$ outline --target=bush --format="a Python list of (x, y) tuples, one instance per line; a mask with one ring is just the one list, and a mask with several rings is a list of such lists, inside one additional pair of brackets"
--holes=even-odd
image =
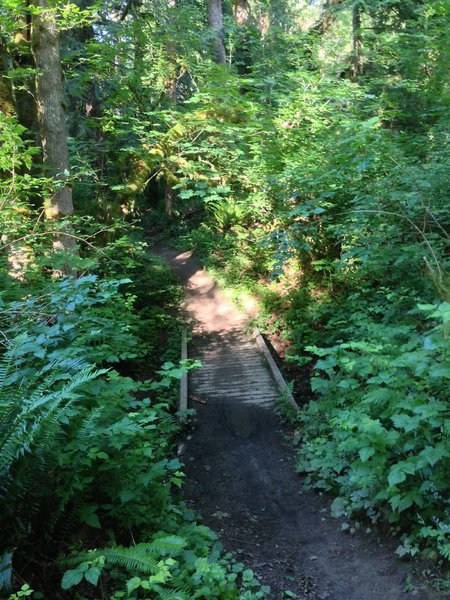
[(362, 513), (377, 521), (382, 517), (398, 525), (403, 534), (399, 554), (414, 554), (421, 550), (434, 557), (450, 558), (450, 546), (448, 542), (450, 512), (448, 470), (450, 466), (450, 432), (448, 419), (447, 390), (450, 377), (448, 325), (450, 321), (450, 304), (421, 305), (411, 313), (421, 325), (385, 325), (367, 320), (364, 328), (354, 331), (359, 337), (328, 348), (307, 347), (306, 350), (319, 357), (315, 364), (312, 388), (320, 397), (302, 411), (300, 418), (304, 438), (299, 454), (299, 470), (308, 473), (307, 481), (316, 487), (334, 492), (340, 496), (346, 514)]

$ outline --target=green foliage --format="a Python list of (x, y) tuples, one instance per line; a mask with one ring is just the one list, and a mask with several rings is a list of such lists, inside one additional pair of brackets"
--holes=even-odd
[[(158, 532), (150, 543), (143, 543), (128, 547), (118, 546), (91, 551), (65, 561), (69, 564), (78, 564), (77, 568), (66, 571), (62, 581), (62, 588), (68, 589), (80, 583), (83, 578), (95, 586), (101, 573), (102, 577), (113, 578), (117, 590), (121, 584), (128, 597), (140, 598), (151, 592), (155, 598), (175, 598), (179, 600), (188, 600), (192, 598), (223, 598), (227, 600), (256, 600), (265, 597), (268, 590), (260, 587), (251, 570), (246, 569), (229, 555), (220, 558), (221, 548), (215, 541), (215, 536), (208, 528), (190, 523), (182, 528), (179, 535), (168, 535), (163, 532)], [(238, 582), (241, 588), (240, 593), (237, 586)]]
[(449, 503), (448, 473), (450, 454), (446, 391), (450, 376), (448, 330), (450, 307), (447, 302), (411, 311), (417, 319), (425, 311), (433, 320), (430, 325), (422, 323), (419, 331), (414, 325), (392, 326), (366, 322), (365, 337), (328, 348), (307, 347), (307, 350), (320, 357), (316, 362), (312, 386), (321, 399), (308, 405), (302, 412), (300, 417), (304, 440), (300, 452), (299, 470), (309, 473), (307, 481), (320, 488), (333, 491), (343, 497), (346, 514), (364, 513), (376, 521), (382, 517), (400, 525), (404, 542), (398, 551), (412, 554), (427, 547), (431, 556), (436, 551), (448, 559), (448, 533)]
[(234, 199), (230, 198), (231, 199), (224, 199), (217, 201), (208, 202), (207, 208), (212, 214), (217, 227), (219, 230), (224, 231), (229, 229), (234, 226), (243, 224), (246, 216), (246, 207), (237, 203)]
[(142, 239), (142, 232), (135, 225), (133, 228), (127, 227), (105, 248), (99, 259), (99, 272), (108, 277), (126, 277), (130, 280), (119, 288), (123, 291), (136, 316), (134, 321), (133, 331), (138, 340), (140, 349), (139, 356), (132, 357), (129, 367), (133, 369), (133, 373), (144, 374), (150, 368), (155, 369), (160, 366), (161, 348), (164, 348), (163, 359), (178, 360), (178, 355), (181, 326), (175, 315), (182, 297), (182, 291), (168, 268), (161, 260), (151, 256), (148, 252), (147, 245)]
[[(33, 591), (28, 584), (23, 584), (20, 590), (19, 590), (15, 593), (10, 595), (7, 600), (20, 600), (21, 598), (30, 597), (33, 593)], [(37, 594), (35, 597), (38, 598)]]
[[(167, 459), (172, 437), (177, 428), (167, 405), (144, 399), (137, 401), (133, 395), (147, 386), (109, 369), (95, 370), (94, 365), (111, 365), (139, 354), (138, 341), (133, 332), (137, 325), (133, 320), (128, 300), (116, 291), (125, 281), (99, 281), (92, 275), (74, 279), (58, 280), (38, 297), (11, 303), (3, 310), (2, 319), (9, 326), (5, 331), (10, 347), (3, 360), (1, 391), (2, 426), (1, 431), (1, 485), (4, 507), (1, 517), (3, 524), (3, 543), (8, 547), (19, 544), (20, 540), (41, 532), (42, 542), (60, 526), (60, 517), (67, 519), (71, 512), (92, 528), (100, 526), (99, 511), (106, 520), (113, 519), (124, 526), (152, 522), (150, 505), (154, 503), (154, 518), (159, 521), (162, 505), (170, 503), (168, 486), (172, 480), (178, 481), (179, 462)], [(127, 513), (126, 502), (135, 501), (132, 518)], [(43, 510), (48, 514), (48, 520), (42, 520)], [(26, 326), (27, 334), (18, 334)], [(156, 391), (158, 387), (155, 382), (151, 388)], [(104, 504), (109, 509), (100, 511)]]
[[(118, 594), (133, 585), (126, 581), (146, 574), (144, 563), (128, 562), (142, 548), (150, 548), (156, 559), (148, 557), (155, 568), (138, 586), (145, 594), (151, 584), (160, 597), (169, 597), (185, 586), (191, 598), (200, 588), (204, 594), (226, 593), (228, 598), (238, 598), (242, 587), (249, 598), (261, 598), (265, 593), (251, 577), (241, 581), (229, 558), (222, 560), (212, 532), (185, 521), (189, 517), (180, 503), (179, 492), (184, 478), (179, 460), (173, 457), (174, 441), (179, 428), (176, 418), (176, 382), (187, 369), (198, 366), (191, 361), (179, 365), (169, 360), (161, 366), (161, 345), (168, 346), (161, 334), (171, 333), (175, 347), (169, 349), (178, 360), (176, 305), (180, 294), (163, 263), (147, 256), (143, 243), (127, 235), (118, 238), (95, 257), (89, 255), (78, 260), (100, 274), (86, 273), (77, 277), (51, 279), (40, 274), (35, 262), (24, 266), (18, 279), (3, 271), (6, 287), (2, 295), (0, 319), (5, 348), (0, 379), (0, 492), (3, 506), (0, 512), (2, 589), (9, 589), (13, 582), (13, 571), (27, 573), (28, 558), (45, 552), (47, 573), (54, 577), (59, 569), (53, 557), (74, 545), (89, 548), (97, 536), (112, 546), (95, 555), (91, 552), (63, 577), (64, 590), (82, 582), (95, 587), (102, 576), (111, 581)], [(130, 371), (144, 372), (144, 365), (152, 365), (153, 380), (139, 381), (127, 376)], [(34, 256), (49, 260), (52, 251), (33, 240)], [(117, 550), (117, 540), (128, 538), (128, 531), (138, 540), (137, 546)], [(46, 581), (34, 578), (33, 587), (45, 590)], [(192, 565), (188, 557), (198, 548), (198, 564)], [(81, 223), (80, 241), (92, 222)], [(32, 593), (29, 588), (16, 592), (18, 598)], [(118, 564), (132, 572), (117, 575)], [(135, 278), (110, 279), (125, 272)], [(181, 554), (176, 564), (171, 554)], [(166, 576), (172, 581), (163, 586)]]
[[(23, 139), (25, 128), (19, 124), (16, 118), (6, 116), (0, 110), (0, 134), (2, 141), (0, 148), (0, 222), (2, 226), (2, 244), (11, 244), (14, 239), (22, 238), (30, 234), (30, 222), (32, 218), (30, 208), (30, 199), (35, 198), (38, 193), (44, 193), (49, 184), (49, 180), (44, 177), (33, 177), (26, 171), (31, 168), (33, 157), (38, 150), (29, 146)], [(20, 244), (10, 246), (11, 250), (10, 265), (14, 267), (14, 252)], [(28, 258), (25, 251), (24, 261), (28, 262)], [(16, 262), (20, 264), (19, 256)]]
[[(190, 365), (179, 367), (169, 362), (159, 369), (160, 380), (140, 383), (110, 368), (95, 370), (94, 365), (118, 365), (146, 351), (139, 346), (130, 297), (122, 294), (118, 288), (128, 286), (129, 280), (101, 280), (92, 274), (75, 279), (58, 279), (38, 296), (5, 304), (2, 316), (9, 348), (2, 359), (0, 409), (2, 420), (0, 436), (2, 510), (0, 516), (5, 561), (3, 588), (11, 584), (11, 559), (20, 565), (33, 544), (33, 553), (39, 548), (54, 552), (67, 546), (66, 537), (86, 529), (82, 537), (88, 541), (95, 531), (106, 531), (110, 539), (132, 530), (143, 541), (130, 548), (117, 546), (78, 555), (76, 567), (65, 574), (62, 584), (64, 590), (83, 582), (96, 586), (101, 576), (111, 578), (116, 590), (153, 590), (161, 597), (168, 597), (168, 591), (188, 590), (183, 597), (191, 597), (195, 594), (238, 598), (240, 586), (248, 592), (248, 598), (261, 598), (264, 594), (251, 577), (238, 582), (239, 568), (233, 569), (229, 559), (221, 559), (211, 531), (184, 521), (184, 511), (173, 492), (181, 487), (183, 479), (180, 462), (171, 456), (177, 425), (170, 405), (161, 399)], [(152, 262), (157, 277), (162, 265)], [(117, 575), (117, 566), (130, 575)], [(27, 333), (16, 335), (26, 325)], [(164, 527), (167, 533), (157, 534)]]
[[(23, 344), (30, 341), (24, 337), (15, 340), (11, 349), (6, 352), (0, 367), (0, 414), (1, 418), (0, 441), (1, 460), (0, 465), (0, 477), (2, 481), (2, 493), (6, 494), (11, 485), (12, 469), (19, 459), (31, 451), (31, 446), (38, 447), (45, 468), (45, 457), (53, 451), (51, 445), (54, 439), (62, 436), (61, 426), (67, 419), (67, 415), (77, 397), (76, 390), (105, 371), (93, 372), (92, 368), (85, 368), (73, 375), (58, 389), (52, 389), (61, 372), (79, 369), (82, 365), (76, 360), (52, 361), (48, 367), (36, 373), (36, 381), (43, 377), (43, 382), (30, 388), (30, 383), (17, 373), (17, 356)], [(36, 463), (31, 469), (38, 474), (42, 469)], [(26, 489), (20, 493), (26, 493)]]

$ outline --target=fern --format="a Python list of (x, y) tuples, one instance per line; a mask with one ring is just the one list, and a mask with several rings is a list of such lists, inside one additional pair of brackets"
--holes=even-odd
[(117, 546), (107, 548), (91, 550), (77, 554), (76, 556), (59, 561), (62, 566), (75, 566), (85, 561), (92, 561), (103, 556), (108, 566), (117, 566), (122, 567), (129, 571), (150, 575), (155, 573), (158, 569), (157, 564), (158, 560), (154, 557), (155, 552), (150, 544), (142, 543), (131, 547)]
[(0, 590), (8, 590), (11, 588), (12, 574), (12, 552), (6, 552), (2, 555), (0, 555)]
[(157, 561), (152, 550), (151, 545), (145, 543), (130, 547), (125, 547), (119, 546), (111, 548), (105, 548), (98, 554), (105, 557), (107, 563), (112, 566), (120, 566), (130, 571), (136, 571), (145, 574), (153, 574), (158, 570)]
[(185, 547), (187, 543), (185, 539), (179, 536), (173, 535), (163, 537), (154, 539), (154, 540), (150, 545), (153, 551), (164, 556), (176, 556), (180, 554)]
[[(82, 465), (85, 460), (85, 452), (98, 437), (98, 424), (103, 412), (103, 408), (96, 408), (87, 414), (83, 419), (77, 431), (71, 431), (70, 448), (75, 449), (71, 453), (71, 470), (73, 474), (77, 473), (82, 469)], [(68, 501), (75, 496), (79, 488), (79, 483), (76, 477), (73, 477), (65, 482), (64, 488), (60, 492), (60, 497)]]
[[(14, 350), (9, 350), (3, 359), (0, 375), (0, 477), (7, 475), (13, 462), (18, 458), (31, 451), (31, 447), (34, 441), (38, 450), (42, 452), (48, 442), (57, 432), (58, 427), (66, 413), (69, 406), (77, 397), (74, 391), (82, 385), (98, 376), (103, 371), (95, 371), (89, 367), (72, 377), (66, 385), (60, 390), (52, 391), (51, 388), (55, 381), (55, 375), (51, 377), (32, 391), (27, 388), (20, 389), (20, 394), (8, 384), (8, 374), (11, 367)], [(36, 440), (40, 435), (41, 441)]]
[(141, 543), (130, 547), (118, 546), (100, 549), (91, 550), (77, 554), (76, 556), (64, 559), (60, 563), (64, 566), (74, 566), (86, 561), (91, 561), (100, 557), (104, 557), (108, 566), (120, 566), (131, 572), (138, 572), (144, 574), (154, 574), (158, 569), (158, 561), (164, 556), (168, 556), (172, 557), (180, 554), (186, 546), (186, 540), (177, 535), (169, 535), (171, 536), (160, 537), (149, 543)]
[[(55, 481), (52, 472), (57, 462), (58, 451), (66, 435), (67, 426), (73, 416), (81, 413), (73, 408), (81, 387), (104, 372), (88, 367), (71, 376), (66, 375), (80, 365), (79, 360), (52, 362), (52, 372), (47, 369), (36, 372), (34, 378), (29, 377), (29, 372), (22, 369), (20, 355), (21, 345), (25, 343), (25, 336), (19, 336), (0, 360), (0, 497), (3, 503), (0, 542), (5, 549), (16, 546), (22, 535), (28, 535), (33, 520), (40, 537), (50, 536), (65, 509), (67, 502), (76, 491), (75, 485), (64, 493), (47, 497), (42, 483)], [(66, 380), (63, 386), (60, 381), (63, 376)], [(26, 385), (21, 381), (28, 377)]]
[(158, 591), (158, 600), (189, 600), (190, 596), (189, 595), (189, 591), (184, 591), (181, 589), (169, 590), (171, 589), (164, 589), (160, 587)]
[(207, 203), (207, 209), (212, 214), (218, 228), (223, 231), (228, 229), (235, 225), (242, 225), (248, 214), (248, 212), (242, 204), (240, 204), (235, 200), (231, 198), (223, 198), (216, 200), (212, 200)]

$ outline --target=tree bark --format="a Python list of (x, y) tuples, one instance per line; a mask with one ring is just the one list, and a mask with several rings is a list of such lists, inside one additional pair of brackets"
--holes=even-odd
[[(57, 27), (55, 14), (48, 0), (33, 0), (34, 6), (40, 10), (33, 16), (32, 31), (32, 48), (37, 70), (37, 97), (38, 115), (43, 153), (43, 161), (48, 173), (55, 181), (55, 187), (52, 195), (46, 207), (46, 218), (55, 219), (73, 214), (72, 190), (66, 182), (69, 172), (69, 157), (67, 139), (64, 94), (64, 82), (60, 54), (59, 33)], [(64, 235), (60, 240), (60, 247), (74, 246), (73, 239)]]
[(321, 16), (319, 21), (313, 29), (322, 35), (328, 32), (332, 27), (336, 20), (335, 14), (336, 7), (343, 3), (343, 0), (325, 0)]
[(361, 7), (359, 3), (355, 3), (352, 12), (352, 25), (353, 45), (352, 68), (352, 77), (355, 79), (362, 74), (362, 48), (363, 44), (361, 30)]
[(171, 186), (170, 182), (168, 180), (166, 184), (165, 195), (165, 212), (167, 217), (171, 218), (173, 215), (175, 199), (175, 191)]
[(248, 0), (233, 0), (233, 13), (237, 24), (244, 27), (249, 24), (250, 14), (250, 9), (249, 5)]
[(223, 23), (222, 0), (208, 0), (208, 23), (210, 28), (214, 30), (215, 34), (214, 49), (216, 63), (224, 65), (226, 64), (226, 54), (223, 42)]
[(0, 111), (9, 116), (14, 115), (14, 105), (13, 92), (11, 82), (7, 75), (9, 70), (7, 46), (5, 42), (0, 37)]
[[(10, 83), (15, 113), (21, 125), (28, 129), (24, 134), (24, 139), (31, 142), (37, 147), (41, 145), (38, 122), (36, 102), (35, 62), (31, 50), (31, 16), (26, 13), (15, 19), (15, 29), (14, 34), (5, 48), (11, 72), (16, 72)], [(34, 163), (40, 162), (40, 157), (34, 156)]]

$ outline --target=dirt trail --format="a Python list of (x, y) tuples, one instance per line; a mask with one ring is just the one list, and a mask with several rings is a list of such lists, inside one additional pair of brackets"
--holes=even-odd
[(156, 253), (169, 263), (187, 287), (186, 310), (191, 321), (193, 334), (188, 356), (202, 360), (203, 368), (190, 374), (191, 407), (197, 410), (195, 429), (185, 442), (183, 453), (187, 476), (185, 494), (188, 504), (202, 513), (205, 523), (218, 532), (226, 549), (233, 550), (246, 565), (254, 569), (264, 584), (270, 585), (272, 599), (288, 598), (283, 591), (290, 590), (300, 600), (436, 600), (445, 596), (418, 584), (409, 592), (405, 591), (409, 580), (407, 566), (396, 560), (391, 543), (379, 538), (377, 533), (361, 530), (352, 535), (342, 530), (342, 521), (330, 518), (330, 501), (313, 492), (302, 491), (302, 478), (296, 474), (293, 453), (285, 441), (286, 433), (274, 412), (275, 391), (271, 379), (245, 326), (247, 318), (227, 300), (207, 273), (200, 270), (189, 253), (178, 255), (173, 251), (164, 250)]

